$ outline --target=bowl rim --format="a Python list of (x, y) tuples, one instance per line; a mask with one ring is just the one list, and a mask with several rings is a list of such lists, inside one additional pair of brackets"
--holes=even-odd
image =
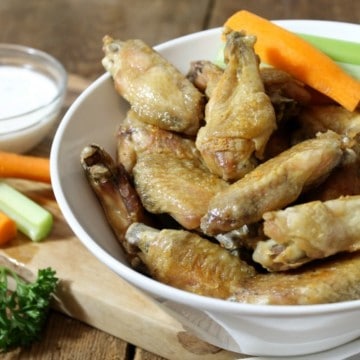
[[(21, 117), (28, 116), (51, 106), (61, 100), (65, 94), (67, 86), (68, 74), (63, 64), (58, 59), (46, 52), (32, 47), (18, 44), (0, 43), (0, 66), (7, 65), (18, 68), (23, 68), (32, 71), (39, 72), (31, 66), (29, 67), (26, 62), (19, 64), (14, 64), (10, 61), (2, 62), (1, 51), (10, 51), (14, 52), (13, 58), (17, 57), (17, 55), (25, 55), (31, 57), (36, 63), (39, 58), (47, 63), (46, 64), (50, 66), (58, 72), (60, 81), (56, 85), (56, 94), (50, 100), (45, 103), (30, 110), (14, 115), (0, 118), (0, 122), (10, 121)], [(44, 121), (42, 119), (26, 127), (20, 127), (0, 135), (10, 134), (29, 129)], [(48, 78), (50, 77), (42, 73), (42, 74)]]
[[(70, 107), (62, 119), (55, 135), (50, 154), (50, 164), (54, 194), (66, 220), (78, 238), (94, 256), (104, 263), (121, 277), (137, 287), (150, 293), (154, 299), (170, 301), (216, 313), (246, 315), (266, 317), (287, 317), (291, 316), (300, 317), (352, 311), (360, 308), (360, 300), (355, 300), (333, 303), (306, 305), (276, 305), (241, 303), (199, 295), (164, 284), (143, 275), (120, 262), (95, 242), (78, 223), (61, 189), (59, 170), (56, 165), (62, 134), (76, 109), (89, 94), (101, 84), (110, 80), (111, 76), (105, 72), (83, 91)], [(181, 36), (154, 46), (158, 52), (170, 47), (187, 40), (213, 33), (218, 33), (223, 27), (217, 27)], [(287, 25), (293, 23), (321, 23), (331, 25), (337, 24), (342, 25), (358, 25), (339, 21), (317, 20), (300, 20), (274, 20), (275, 23)]]

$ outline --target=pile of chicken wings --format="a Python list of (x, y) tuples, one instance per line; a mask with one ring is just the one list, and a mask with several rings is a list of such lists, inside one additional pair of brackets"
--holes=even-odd
[(360, 111), (350, 112), (309, 88), (283, 71), (263, 65), (254, 50), (256, 38), (249, 34), (224, 29), (225, 45), (224, 52), (225, 66), (221, 67), (207, 60), (200, 60), (189, 64), (189, 72), (184, 75), (157, 52), (141, 40), (120, 41), (105, 36), (103, 65), (112, 77), (115, 89), (129, 104), (129, 112), (119, 122), (116, 159), (112, 159), (99, 144), (90, 144), (81, 152), (81, 162), (88, 180), (103, 207), (107, 219), (124, 250), (132, 267), (166, 284), (201, 295), (249, 303), (278, 304), (309, 304), (345, 301), (360, 298), (360, 187), (359, 153)]

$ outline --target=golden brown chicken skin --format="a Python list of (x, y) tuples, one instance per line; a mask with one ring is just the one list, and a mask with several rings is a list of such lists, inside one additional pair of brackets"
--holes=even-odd
[(325, 258), (340, 252), (352, 252), (360, 250), (360, 196), (347, 196), (323, 202), (315, 201), (297, 205), (281, 210), (268, 212), (263, 215), (264, 221), (264, 233), (271, 239), (258, 242), (253, 255), (253, 259), (267, 269), (271, 271), (285, 270), (298, 267), (315, 259)]
[(160, 231), (139, 223), (135, 223), (129, 227), (126, 236), (127, 240), (134, 246), (138, 246), (141, 252), (139, 255), (153, 278), (165, 284), (196, 294), (245, 303), (288, 305), (304, 305), (344, 301), (358, 299), (360, 295), (360, 254), (356, 253), (328, 259), (312, 266), (309, 265), (292, 272), (269, 273), (259, 273), (250, 265), (231, 254), (219, 245), (188, 231), (164, 229)]
[(139, 255), (153, 277), (163, 283), (201, 295), (225, 299), (231, 295), (247, 278), (255, 275), (255, 270), (245, 262), (234, 256), (218, 245), (193, 233), (187, 231), (164, 229), (160, 231), (136, 222), (127, 230), (126, 237), (131, 244), (139, 247), (142, 252)]
[(276, 120), (274, 110), (270, 100), (264, 91), (264, 86), (259, 73), (259, 62), (254, 50), (255, 37), (238, 32), (228, 32), (225, 50), (226, 68), (219, 81), (213, 89), (205, 110), (205, 117), (206, 125), (199, 130), (196, 141), (196, 145), (203, 157), (206, 164), (211, 171), (226, 180), (234, 181), (242, 177), (257, 165), (256, 156), (261, 157), (269, 137), (276, 128)]
[(101, 147), (95, 144), (91, 144), (83, 148), (80, 156), (80, 160), (87, 180), (103, 209), (106, 217), (117, 239), (123, 248), (128, 259), (131, 265), (135, 268), (140, 267), (140, 262), (137, 256), (138, 249), (125, 240), (125, 233), (127, 229), (133, 222), (140, 221), (150, 223), (134, 187), (130, 181), (129, 175), (121, 164), (116, 164), (110, 155)]
[[(260, 76), (264, 86), (265, 92), (269, 97), (274, 108), (276, 115), (277, 123), (298, 115), (300, 109), (311, 101), (311, 95), (303, 83), (295, 79), (289, 74), (281, 70), (271, 67), (260, 67)], [(220, 80), (224, 70), (212, 62), (207, 60), (199, 60), (191, 63), (187, 76), (192, 83), (209, 98)]]
[(320, 135), (316, 138), (307, 140), (294, 146), (275, 157), (261, 164), (243, 178), (234, 183), (217, 195), (210, 201), (208, 211), (201, 221), (201, 228), (207, 235), (215, 235), (237, 229), (246, 224), (250, 224), (261, 220), (263, 214), (267, 211), (280, 209), (296, 200), (305, 188), (324, 179), (329, 173), (341, 160), (343, 153), (343, 147), (342, 136), (331, 132)]
[(114, 40), (109, 36), (105, 36), (103, 42), (103, 49), (105, 53), (102, 63), (106, 70), (112, 75), (116, 91), (129, 102), (133, 110), (141, 120), (158, 126), (164, 129), (194, 135), (197, 131), (204, 116), (204, 101), (203, 96), (188, 79), (162, 56), (142, 41), (137, 39), (124, 41)]
[(198, 150), (194, 147), (194, 141), (175, 133), (162, 129), (155, 125), (148, 124), (140, 120), (135, 111), (129, 110), (118, 128), (116, 136), (117, 142), (117, 160), (124, 165), (127, 171), (131, 174), (136, 163), (143, 154), (150, 153), (171, 153), (178, 154), (180, 158), (196, 158), (200, 166), (201, 162)]
[(294, 305), (324, 304), (345, 301), (356, 300), (360, 298), (360, 252), (339, 255), (304, 266), (296, 270), (264, 274), (260, 274), (248, 279), (244, 285), (238, 289), (231, 299), (233, 301), (257, 304)]
[(195, 86), (209, 98), (210, 98), (217, 84), (220, 80), (223, 74), (224, 70), (218, 66), (214, 63), (208, 60), (199, 60), (191, 63), (190, 68), (188, 72), (187, 77)]
[(174, 133), (137, 121), (133, 113), (129, 113), (126, 121), (119, 131), (119, 158), (121, 162), (127, 164), (127, 168), (132, 172), (136, 189), (145, 208), (150, 212), (156, 214), (169, 214), (186, 229), (195, 229), (199, 228), (201, 218), (206, 212), (210, 200), (214, 195), (227, 187), (227, 183), (210, 172), (203, 163), (200, 154), (196, 148), (193, 140), (184, 138)]

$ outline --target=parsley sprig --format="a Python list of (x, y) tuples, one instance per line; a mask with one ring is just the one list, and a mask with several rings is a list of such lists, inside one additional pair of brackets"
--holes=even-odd
[[(38, 271), (37, 279), (33, 282), (26, 282), (13, 271), (6, 267), (0, 266), (0, 353), (15, 347), (19, 347), (27, 346), (40, 338), (41, 331), (46, 320), (52, 296), (56, 288), (58, 281), (54, 270), (50, 268), (42, 269)], [(9, 277), (15, 279), (16, 287), (14, 291), (9, 291), (8, 282)]]

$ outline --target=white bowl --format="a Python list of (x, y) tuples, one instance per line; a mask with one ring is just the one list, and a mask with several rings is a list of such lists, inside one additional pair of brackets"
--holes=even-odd
[[(189, 328), (189, 327), (202, 339), (228, 350), (252, 355), (285, 356), (308, 354), (330, 349), (354, 340), (360, 336), (360, 300), (334, 304), (303, 306), (277, 306), (242, 304), (200, 296), (170, 287), (148, 278), (129, 268), (121, 250), (102, 214), (102, 210), (85, 179), (79, 160), (80, 153), (84, 146), (94, 142), (104, 146), (106, 150), (115, 155), (115, 132), (119, 123), (124, 117), (128, 106), (114, 90), (113, 84), (108, 74), (104, 74), (79, 96), (63, 119), (56, 133), (51, 153), (51, 171), (53, 187), (57, 201), (66, 219), (74, 232), (82, 242), (93, 254), (121, 277), (150, 294), (163, 304)], [(188, 72), (190, 61), (202, 59), (214, 60), (221, 45), (220, 37), (221, 29), (212, 29), (176, 39), (160, 45), (155, 48), (182, 71)], [(312, 21), (279, 21), (278, 23), (292, 30), (330, 36), (352, 40), (358, 40), (360, 26), (340, 23)], [(359, 350), (359, 342), (354, 345)]]
[(28, 151), (34, 147), (48, 134), (59, 114), (65, 95), (67, 80), (67, 75), (63, 66), (52, 56), (42, 51), (24, 46), (11, 44), (0, 44), (0, 150), (21, 153)]

